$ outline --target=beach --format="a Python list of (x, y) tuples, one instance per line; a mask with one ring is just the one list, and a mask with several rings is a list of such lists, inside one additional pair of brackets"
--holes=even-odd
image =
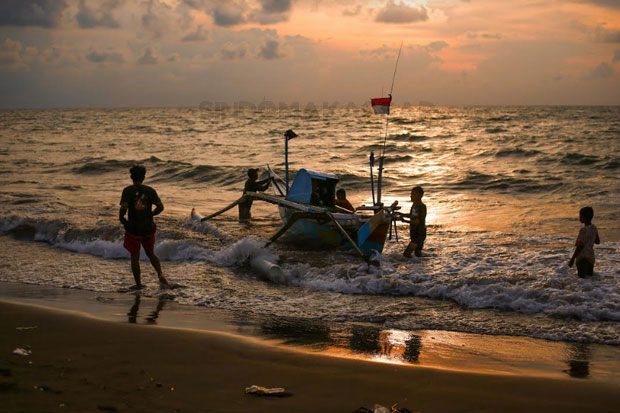
[[(363, 406), (372, 409), (376, 403), (387, 407), (396, 404), (413, 412), (526, 411), (598, 412), (615, 411), (620, 399), (619, 382), (498, 374), (480, 374), (473, 370), (468, 372), (375, 362), (315, 354), (275, 345), (257, 339), (224, 332), (130, 324), (104, 320), (78, 312), (1, 301), (0, 381), (4, 399), (2, 410), (9, 412), (95, 411), (158, 412), (269, 412), (280, 411), (303, 412), (351, 412)], [(254, 384), (269, 387), (285, 387), (286, 397), (269, 397), (244, 394), (244, 388)], [(33, 352), (28, 356), (11, 355), (15, 348), (28, 348)]]

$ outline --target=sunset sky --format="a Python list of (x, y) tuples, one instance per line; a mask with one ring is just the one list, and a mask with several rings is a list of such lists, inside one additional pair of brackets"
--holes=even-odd
[(120, 0), (4, 0), (0, 1), (0, 108), (155, 106), (196, 106), (202, 101), (259, 102), (264, 99), (275, 102), (360, 104), (389, 90), (399, 45), (404, 43), (394, 93), (395, 104), (429, 101), (439, 104), (588, 104), (620, 104), (620, 0), (335, 0), (156, 0), (142, 1)]

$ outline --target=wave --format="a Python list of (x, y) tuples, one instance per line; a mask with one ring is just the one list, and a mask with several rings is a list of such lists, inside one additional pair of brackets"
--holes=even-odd
[(602, 166), (603, 169), (616, 169), (620, 168), (620, 159), (614, 159), (609, 161), (603, 165)]
[(405, 134), (394, 135), (390, 135), (389, 140), (392, 140), (402, 142), (414, 142), (425, 141), (429, 139), (427, 136), (421, 135), (413, 135), (409, 133), (403, 133)]
[(390, 118), (390, 123), (392, 123), (400, 125), (409, 125), (418, 123), (422, 122), (420, 120), (416, 120), (398, 117), (393, 117), (395, 118)]
[[(611, 243), (607, 249), (598, 249), (598, 265), (594, 278), (582, 280), (571, 273), (566, 266), (566, 249), (557, 245), (570, 244), (572, 240), (548, 236), (525, 236), (519, 240), (508, 240), (503, 244), (497, 244), (498, 233), (469, 233), (469, 242), (461, 242), (461, 235), (436, 234), (425, 258), (404, 262), (399, 251), (388, 249), (383, 256), (374, 257), (381, 260), (381, 268), (369, 267), (359, 260), (340, 259), (332, 265), (324, 266), (290, 260), (282, 264), (284, 279), (269, 282), (316, 291), (333, 292), (350, 295), (418, 296), (441, 300), (451, 300), (468, 309), (493, 309), (530, 314), (544, 314), (550, 317), (588, 321), (620, 321), (620, 294), (614, 267), (604, 263), (614, 259), (618, 245)], [(123, 246), (121, 230), (116, 227), (72, 228), (62, 221), (33, 220), (17, 217), (0, 217), (0, 231), (24, 239), (46, 241), (57, 248), (107, 259), (129, 258)], [(184, 263), (205, 262), (224, 268), (247, 268), (249, 258), (259, 256), (271, 262), (279, 262), (279, 256), (272, 251), (263, 247), (265, 240), (250, 236), (222, 246), (213, 247), (198, 239), (189, 237), (167, 236), (163, 232), (155, 245), (155, 251), (161, 260)], [(199, 233), (226, 236), (207, 223), (184, 221), (179, 225)], [(187, 296), (201, 298), (201, 286), (195, 291), (187, 291)], [(488, 248), (490, 239), (502, 248)], [(536, 245), (537, 248), (514, 248), (519, 245)], [(89, 288), (86, 279), (82, 284), (78, 283), (77, 288)], [(288, 305), (284, 294), (282, 304)]]
[[(188, 180), (199, 183), (209, 182), (223, 186), (237, 184), (244, 181), (246, 179), (244, 167), (224, 166), (200, 165), (196, 166), (190, 163), (181, 161), (164, 161), (154, 156), (140, 161), (107, 159), (108, 160), (94, 160), (90, 157), (80, 161), (85, 163), (81, 166), (72, 168), (70, 172), (83, 175), (96, 175), (129, 170), (131, 166), (137, 163), (144, 164), (149, 171), (149, 181), (154, 182), (179, 182)], [(66, 188), (68, 191), (73, 189)]]
[[(87, 254), (108, 259), (129, 258), (129, 254), (123, 246), (124, 231), (118, 226), (100, 226), (89, 228), (79, 228), (71, 227), (68, 223), (58, 220), (33, 219), (13, 216), (0, 218), (0, 232), (10, 235), (19, 240), (45, 242), (55, 247), (69, 251)], [(251, 237), (247, 237), (236, 243), (216, 251), (199, 239), (181, 238), (177, 235), (159, 231), (154, 250), (162, 261), (208, 261), (224, 266), (242, 266), (249, 258), (260, 255), (273, 262), (278, 260), (269, 250), (262, 248), (265, 242)], [(217, 228), (206, 222), (196, 222), (192, 220), (187, 220), (180, 225), (202, 235), (211, 235), (222, 240), (229, 240), (228, 236)], [(146, 260), (146, 256), (142, 250), (141, 259)]]
[(85, 175), (95, 175), (108, 173), (130, 168), (134, 164), (137, 162), (133, 161), (107, 160), (102, 160), (100, 161), (91, 161), (87, 162), (80, 166), (72, 168), (71, 172), (76, 174)]
[(404, 162), (408, 162), (414, 159), (412, 156), (408, 155), (403, 155), (401, 156), (394, 156), (386, 157), (384, 161), (385, 164), (391, 164)]
[(506, 129), (499, 127), (495, 127), (491, 128), (487, 128), (486, 127), (485, 132), (489, 134), (494, 134), (507, 132), (507, 129)]
[(512, 148), (501, 149), (493, 153), (493, 156), (500, 158), (505, 157), (524, 157), (526, 158), (536, 156), (541, 154), (543, 152), (536, 150), (527, 150), (517, 147)]
[(506, 115), (501, 115), (503, 116), (491, 117), (487, 119), (490, 122), (507, 122), (513, 120), (513, 117)]
[[(374, 151), (376, 157), (382, 151), (383, 147), (383, 143), (376, 143), (378, 144), (365, 145), (356, 150), (357, 153), (361, 153), (366, 154), (371, 153), (369, 152)], [(386, 153), (391, 153), (398, 152), (401, 148), (395, 144), (387, 143), (385, 146)]]
[(461, 190), (465, 189), (474, 190), (494, 190), (504, 192), (513, 192), (517, 191), (538, 192), (557, 190), (563, 186), (563, 182), (561, 178), (553, 177), (537, 179), (520, 178), (505, 176), (500, 174), (496, 175), (489, 175), (470, 170), (465, 177), (451, 184), (447, 184), (447, 188)]
[[(609, 272), (584, 280), (577, 277), (565, 266), (566, 251), (553, 247), (542, 247), (534, 252), (530, 249), (515, 250), (510, 253), (489, 252), (486, 238), (497, 236), (489, 233), (480, 233), (472, 244), (456, 247), (452, 245), (437, 245), (435, 251), (447, 250), (451, 252), (440, 255), (432, 253), (420, 261), (433, 261), (432, 267), (418, 263), (411, 264), (403, 263), (398, 252), (378, 257), (381, 261), (381, 268), (369, 270), (363, 266), (347, 264), (335, 265), (320, 270), (307, 265), (283, 266), (289, 284), (314, 290), (351, 294), (406, 296), (411, 295), (443, 300), (448, 299), (470, 309), (494, 309), (529, 314), (543, 314), (560, 319), (573, 319), (585, 321), (620, 321), (620, 291), (617, 287), (617, 280)], [(571, 243), (567, 239), (549, 239), (544, 244)], [(520, 241), (524, 244), (540, 244), (540, 239), (534, 237)], [(600, 297), (606, 297), (605, 303), (601, 305)], [(616, 344), (620, 343), (617, 335), (614, 340)]]
[(597, 156), (575, 153), (568, 153), (562, 158), (560, 162), (567, 165), (591, 165), (599, 162), (601, 160)]

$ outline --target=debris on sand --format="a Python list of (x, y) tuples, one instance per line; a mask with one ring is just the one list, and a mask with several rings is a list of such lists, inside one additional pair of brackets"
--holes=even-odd
[(269, 388), (261, 386), (254, 385), (245, 388), (245, 393), (250, 394), (262, 396), (278, 396), (280, 397), (288, 395), (284, 388)]
[(12, 353), (13, 355), (24, 356), (28, 356), (32, 354), (31, 350), (23, 348), (15, 348)]

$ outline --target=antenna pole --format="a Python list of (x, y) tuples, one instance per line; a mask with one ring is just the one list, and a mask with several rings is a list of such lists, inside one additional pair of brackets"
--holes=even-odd
[[(389, 118), (389, 109), (386, 118), (385, 132), (384, 139), (381, 154), (379, 160), (379, 166), (378, 170), (379, 172), (377, 186), (377, 205), (381, 205), (382, 185), (383, 168), (385, 151), (387, 138), (388, 134)], [(401, 44), (398, 53), (392, 80), (390, 92), (389, 96), (392, 97), (392, 93), (393, 91), (398, 64), (402, 49), (403, 43), (401, 40)], [(391, 106), (391, 100), (390, 103)]]

